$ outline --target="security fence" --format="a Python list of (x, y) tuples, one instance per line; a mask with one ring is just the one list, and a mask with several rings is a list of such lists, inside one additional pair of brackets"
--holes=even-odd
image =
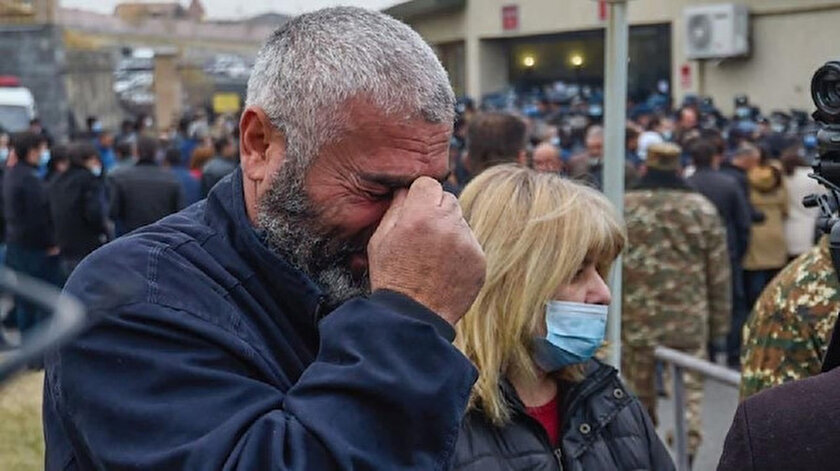
[(685, 386), (683, 374), (686, 370), (698, 373), (704, 377), (737, 388), (740, 384), (741, 377), (738, 372), (686, 354), (670, 348), (660, 346), (655, 349), (655, 359), (669, 365), (673, 382), (675, 421), (676, 465), (678, 471), (689, 471), (687, 444), (687, 432), (685, 414)]

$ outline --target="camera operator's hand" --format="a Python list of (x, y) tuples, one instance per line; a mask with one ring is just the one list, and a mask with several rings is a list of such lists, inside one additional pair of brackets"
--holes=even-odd
[(484, 253), (463, 217), (456, 196), (444, 191), (439, 183), (429, 177), (421, 177), (414, 181), (410, 189), (397, 192), (390, 207), (368, 244), (369, 271), (372, 290), (387, 289), (404, 294), (429, 308), (454, 326), (470, 307), (484, 282), (486, 265)]

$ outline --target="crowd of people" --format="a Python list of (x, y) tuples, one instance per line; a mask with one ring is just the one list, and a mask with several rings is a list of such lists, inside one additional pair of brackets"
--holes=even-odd
[[(232, 119), (223, 115), (213, 127), (209, 125), (206, 114), (201, 112), (181, 120), (178, 129), (156, 135), (151, 131), (144, 116), (124, 122), (119, 135), (103, 128), (96, 117), (88, 118), (88, 129), (68, 142), (56, 142), (35, 118), (27, 131), (12, 135), (0, 133), (0, 172), (2, 176), (2, 254), (5, 265), (21, 273), (61, 287), (68, 276), (86, 256), (109, 241), (156, 221), (204, 198), (213, 186), (237, 167), (237, 138)], [(44, 318), (43, 310), (21, 298), (2, 322), (6, 328), (16, 327), (24, 336)]]
[[(825, 239), (816, 244), (816, 213), (801, 207), (801, 197), (821, 190), (806, 177), (812, 145), (792, 119), (788, 127), (742, 112), (728, 123), (702, 103), (635, 110), (627, 122), (625, 214), (621, 215), (603, 195), (604, 129), (585, 106), (543, 101), (530, 112), (477, 110), (467, 101), (457, 106), (446, 73), (428, 45), (406, 25), (380, 13), (341, 6), (295, 17), (273, 34), (257, 56), (240, 124), (198, 113), (156, 136), (143, 116), (114, 137), (91, 118), (88, 135), (68, 145), (56, 144), (35, 122), (30, 132), (1, 139), (7, 266), (66, 287), (92, 314), (86, 333), (45, 357), (44, 412), (47, 469), (331, 469), (494, 470), (675, 469), (656, 430), (657, 368), (652, 349), (660, 344), (744, 370), (743, 395), (816, 374), (840, 300)], [(789, 407), (780, 423), (772, 412), (787, 394), (804, 394), (810, 384), (801, 381), (747, 399), (736, 414), (720, 469), (824, 469), (833, 466), (831, 439), (806, 440), (807, 421), (825, 424), (813, 411), (826, 406), (829, 420), (837, 409), (815, 400), (803, 414)], [(612, 293), (605, 280), (621, 254), (623, 267), (622, 373), (600, 361)], [(687, 375), (689, 454), (695, 457), (701, 442), (702, 378)], [(20, 301), (16, 321), (24, 333), (42, 314)], [(799, 434), (776, 434), (775, 425)]]
[[(839, 305), (836, 290), (825, 285), (832, 271), (827, 246), (818, 247), (817, 210), (803, 207), (803, 197), (823, 192), (817, 182), (807, 176), (814, 156), (813, 132), (788, 120), (787, 126), (770, 125), (770, 120), (756, 114), (735, 116), (728, 122), (691, 100), (674, 113), (664, 107), (637, 111), (627, 122), (625, 158), (625, 221), (628, 239), (623, 258), (622, 375), (656, 424), (657, 374), (654, 348), (660, 345), (678, 349), (693, 356), (715, 362), (722, 353), (729, 368), (744, 369), (745, 392), (755, 393), (759, 376), (772, 385), (818, 372)], [(599, 189), (603, 182), (604, 133), (599, 117), (562, 109), (562, 104), (545, 102), (534, 113), (517, 110), (473, 111), (468, 102), (456, 122), (450, 153), (451, 166), (456, 169), (447, 186), (454, 193), (492, 165), (512, 163), (567, 177)], [(689, 460), (693, 460), (702, 441), (701, 411), (703, 380), (697, 373), (686, 374)], [(792, 261), (788, 270), (797, 270), (799, 276), (774, 289), (805, 289), (812, 295), (786, 299), (787, 291), (761, 303), (757, 303), (768, 284)], [(801, 317), (789, 326), (767, 318), (767, 306), (785, 306), (789, 316)], [(803, 285), (802, 264), (822, 264), (820, 283)], [(780, 351), (798, 341), (808, 354), (808, 359)], [(799, 316), (795, 309), (817, 310), (819, 317)], [(796, 372), (776, 369), (785, 361), (795, 363)], [(781, 331), (798, 331), (796, 336), (770, 336)], [(761, 336), (750, 335), (757, 328), (765, 329)], [(767, 345), (779, 345), (769, 357)], [(797, 260), (798, 256), (810, 253), (811, 259)], [(746, 337), (743, 325), (751, 317)], [(754, 326), (763, 316), (764, 326)], [(819, 331), (816, 341), (809, 332)], [(789, 345), (778, 343), (788, 337)]]

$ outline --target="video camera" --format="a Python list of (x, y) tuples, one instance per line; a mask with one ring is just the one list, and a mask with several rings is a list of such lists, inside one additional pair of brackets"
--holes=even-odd
[[(827, 188), (828, 192), (822, 195), (810, 195), (803, 200), (803, 204), (808, 208), (819, 207), (818, 228), (829, 236), (829, 248), (836, 276), (840, 277), (840, 218), (837, 214), (840, 207), (840, 61), (831, 61), (819, 68), (812, 78), (811, 87), (812, 98), (817, 108), (813, 116), (820, 128), (817, 135), (818, 156), (813, 165), (814, 174), (809, 175)], [(840, 365), (840, 333), (836, 325), (823, 364), (822, 371), (828, 371)]]
[(818, 156), (813, 165), (814, 173), (810, 175), (829, 190), (825, 195), (810, 195), (802, 202), (807, 208), (820, 207), (818, 226), (825, 233), (830, 235), (833, 259), (836, 271), (840, 274), (840, 257), (835, 259), (835, 255), (840, 256), (840, 221), (836, 214), (840, 206), (840, 158), (840, 62), (832, 61), (819, 68), (812, 79), (811, 88), (812, 98), (818, 110), (812, 115), (820, 127), (817, 134)]

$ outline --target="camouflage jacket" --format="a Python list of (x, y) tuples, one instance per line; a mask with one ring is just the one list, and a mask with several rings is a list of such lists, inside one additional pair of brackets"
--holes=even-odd
[(819, 374), (821, 366), (840, 307), (840, 287), (831, 262), (827, 238), (823, 239), (818, 245), (792, 262), (769, 284), (760, 297), (744, 328), (744, 337), (741, 362), (742, 366), (741, 397), (745, 398), (764, 389)]
[(625, 216), (628, 233), (628, 246), (623, 259), (623, 278), (624, 282), (622, 328), (623, 342), (638, 346), (662, 344), (674, 347), (694, 348), (706, 345), (709, 338), (725, 335), (728, 331), (731, 312), (731, 278), (725, 228), (714, 205), (701, 194), (689, 190), (657, 188), (629, 191), (625, 197)]

